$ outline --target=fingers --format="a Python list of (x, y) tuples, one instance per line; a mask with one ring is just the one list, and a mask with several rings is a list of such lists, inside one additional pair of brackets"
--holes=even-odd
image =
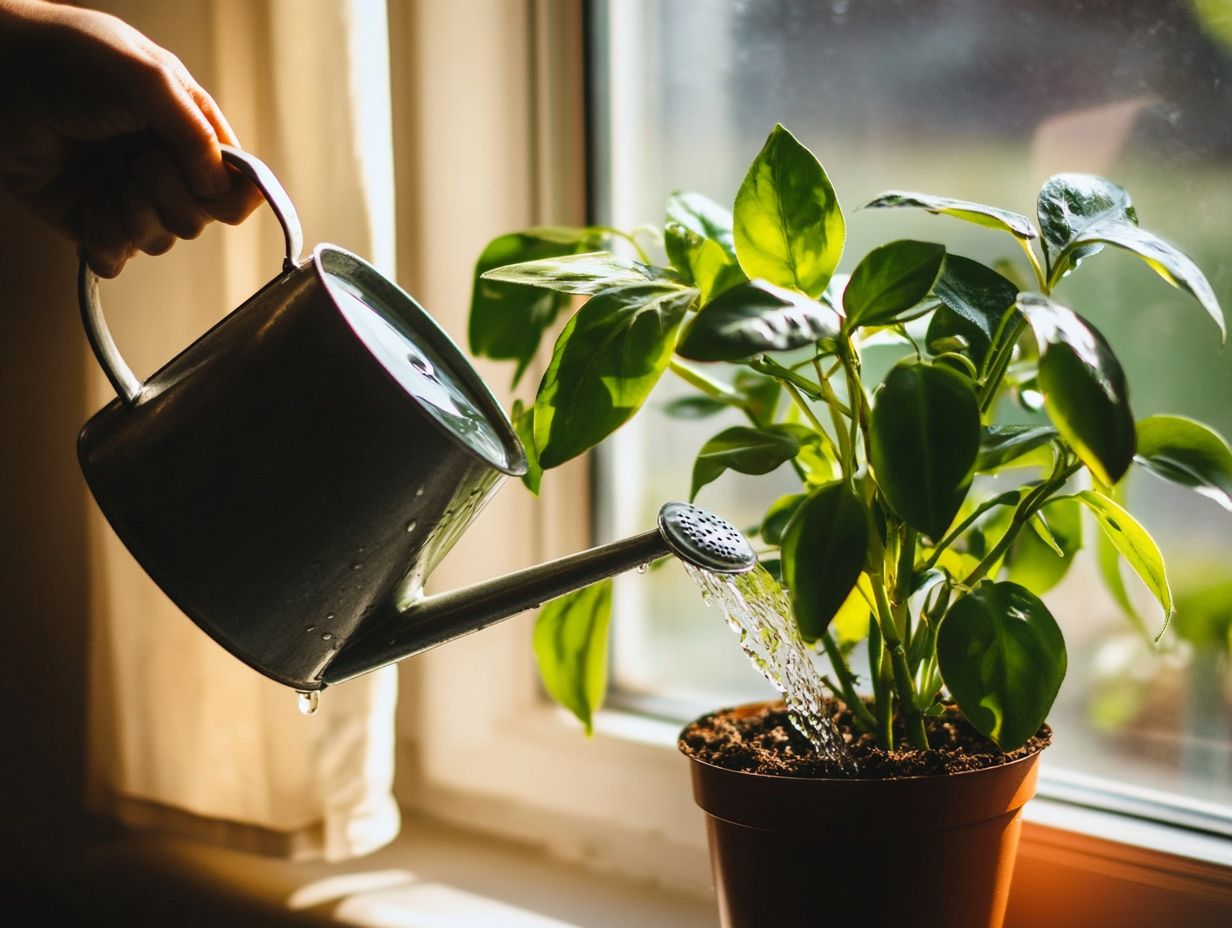
[(90, 267), (98, 276), (109, 279), (118, 275), (127, 261), (135, 252), (127, 232), (114, 207), (92, 201), (84, 210), (82, 221), (82, 248)]
[(171, 248), (175, 241), (175, 236), (163, 226), (161, 218), (151, 202), (139, 185), (132, 181), (126, 181), (122, 188), (120, 198), (122, 222), (129, 241), (139, 250), (151, 255), (163, 254)]
[(252, 182), (242, 175), (231, 172), (231, 190), (222, 197), (202, 201), (201, 206), (215, 219), (230, 225), (239, 225), (263, 202), (263, 197), (258, 189)]
[(223, 196), (230, 188), (230, 181), (221, 157), (218, 137), (213, 126), (174, 71), (161, 63), (150, 69), (143, 96), (148, 126), (169, 149), (194, 194), (201, 199)]
[(161, 227), (168, 233), (183, 239), (195, 239), (212, 219), (191, 191), (167, 152), (160, 148), (151, 148), (139, 155), (128, 168), (132, 176), (157, 214)]

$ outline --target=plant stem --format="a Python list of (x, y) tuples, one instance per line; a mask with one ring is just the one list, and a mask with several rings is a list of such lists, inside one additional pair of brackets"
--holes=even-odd
[(892, 724), (892, 700), (886, 690), (886, 682), (882, 672), (882, 666), (884, 655), (884, 646), (878, 622), (874, 619), (869, 625), (868, 654), (876, 717), (875, 735), (879, 746), (888, 751), (892, 751), (894, 747)]
[(805, 398), (791, 382), (783, 380), (781, 382), (798, 407), (804, 414), (832, 455), (841, 462), (845, 478), (849, 473), (846, 462), (849, 456), (845, 441), (846, 437), (843, 429), (837, 429), (839, 441), (843, 443), (843, 448), (836, 447), (834, 441), (826, 431), (809, 406)]
[(1015, 238), (1023, 249), (1029, 261), (1041, 291), (1046, 294), (1048, 291), (1048, 285), (1046, 275), (1043, 269), (1042, 269), (1029, 241), (1015, 236)]
[(858, 724), (870, 731), (877, 730), (877, 721), (857, 693), (853, 676), (831, 634), (826, 630), (821, 637), (822, 644), (841, 686), (841, 695)]
[(928, 742), (922, 714), (916, 702), (915, 688), (907, 662), (906, 652), (900, 635), (895, 623), (892, 609), (887, 595), (883, 576), (875, 575), (871, 577), (877, 605), (877, 613), (885, 646), (889, 653), (899, 708), (902, 715), (909, 743), (917, 749), (927, 749)]
[[(996, 395), (1001, 382), (1012, 359), (1014, 349), (1018, 339), (1026, 325), (1026, 320), (1015, 310), (1007, 322), (1003, 322), (1002, 326), (998, 333), (998, 340), (986, 372), (984, 382), (980, 389), (979, 398), (981, 412), (986, 412)], [(1008, 325), (1008, 332), (1004, 331)]]
[(969, 527), (990, 509), (999, 504), (1002, 497), (998, 496), (988, 500), (976, 507), (974, 511), (964, 519), (936, 545), (932, 553), (922, 567), (922, 572), (932, 569), (940, 557)]
[(1047, 503), (1049, 497), (1063, 486), (1066, 481), (1081, 467), (1077, 464), (1066, 467), (1059, 463), (1057, 469), (1049, 479), (1022, 498), (1016, 509), (1009, 525), (999, 540), (965, 579), (962, 584), (969, 588), (983, 579), (997, 562), (1006, 552), (1021, 530), (1035, 513)]
[(627, 241), (636, 251), (640, 260), (645, 264), (652, 264), (651, 260), (648, 254), (638, 242), (633, 234), (619, 229), (603, 226), (595, 226), (595, 230)]
[(871, 459), (870, 434), (870, 412), (859, 371), (860, 366), (849, 338), (843, 338), (840, 347), (840, 354), (848, 384), (849, 402), (855, 413), (852, 418), (852, 441), (854, 445), (857, 431), (862, 433), (866, 460)]
[(740, 405), (744, 405), (744, 398), (741, 394), (724, 384), (710, 378), (702, 372), (673, 356), (669, 362), (669, 369), (687, 383), (713, 399), (717, 399)]

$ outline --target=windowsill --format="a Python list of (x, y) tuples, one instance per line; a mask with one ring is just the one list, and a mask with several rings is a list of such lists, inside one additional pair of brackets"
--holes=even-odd
[(416, 925), (499, 926), (503, 928), (625, 928), (629, 925), (670, 928), (709, 928), (715, 922), (714, 901), (556, 861), (544, 849), (483, 835), (406, 814), (401, 835), (389, 846), (365, 858), (341, 864), (287, 862), (180, 839), (134, 834), (110, 842), (93, 853), (84, 884), (97, 910), (124, 917), (124, 924), (146, 924), (141, 915), (165, 912), (174, 899), (175, 910), (225, 914), (228, 924), (306, 926), (344, 924), (389, 928)]

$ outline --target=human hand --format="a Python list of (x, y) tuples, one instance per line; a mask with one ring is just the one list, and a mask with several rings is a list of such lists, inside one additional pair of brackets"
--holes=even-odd
[(153, 255), (165, 253), (178, 238), (194, 239), (213, 218), (234, 225), (244, 220), (262, 200), (253, 184), (224, 167), (219, 146), (238, 142), (220, 109), (178, 59), (117, 18), (103, 13), (33, 0), (0, 0), (0, 183), (24, 208), (79, 244), (92, 269), (102, 277), (115, 277), (137, 250)]

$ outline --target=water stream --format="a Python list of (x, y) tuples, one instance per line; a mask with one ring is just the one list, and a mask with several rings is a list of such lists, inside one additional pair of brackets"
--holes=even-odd
[(846, 769), (854, 770), (855, 762), (840, 734), (826, 711), (828, 699), (810, 654), (791, 616), (791, 607), (781, 586), (759, 565), (748, 573), (734, 576), (713, 574), (684, 563), (684, 567), (701, 592), (705, 602), (722, 610), (731, 629), (738, 635), (741, 648), (754, 666), (785, 699), (791, 723), (813, 746), (820, 755)]

